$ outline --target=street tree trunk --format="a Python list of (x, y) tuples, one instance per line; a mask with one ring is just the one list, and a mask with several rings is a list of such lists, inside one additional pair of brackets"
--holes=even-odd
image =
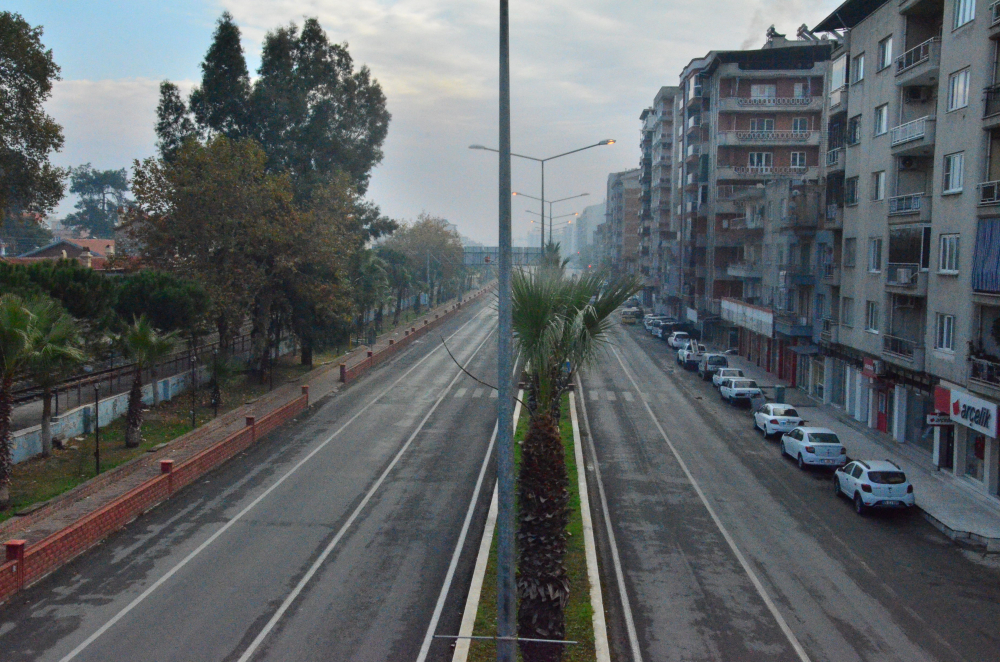
[(300, 361), (301, 365), (307, 366), (312, 369), (313, 365), (313, 348), (311, 338), (302, 337), (301, 340), (301, 359)]
[(13, 378), (4, 378), (0, 386), (0, 510), (6, 510), (10, 505), (10, 488), (11, 474), (13, 465), (11, 445), (12, 441), (11, 421), (12, 409), (12, 398), (11, 391), (13, 383)]
[(140, 368), (136, 368), (132, 385), (130, 390), (127, 415), (126, 419), (125, 444), (126, 448), (135, 448), (139, 446), (141, 442), (142, 410), (142, 372)]
[(41, 425), (41, 433), (42, 457), (50, 457), (52, 450), (51, 415), (52, 415), (52, 389), (47, 387), (43, 389), (42, 400), (43, 407)]
[(403, 289), (399, 288), (397, 291), (396, 306), (394, 314), (393, 325), (398, 327), (400, 320), (403, 297)]

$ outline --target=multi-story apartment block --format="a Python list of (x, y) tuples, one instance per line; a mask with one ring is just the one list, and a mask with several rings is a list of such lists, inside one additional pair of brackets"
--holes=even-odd
[(605, 241), (609, 242), (610, 267), (620, 273), (639, 274), (639, 251), (640, 173), (640, 169), (633, 169), (610, 174), (607, 181), (606, 218), (607, 227), (603, 236)]

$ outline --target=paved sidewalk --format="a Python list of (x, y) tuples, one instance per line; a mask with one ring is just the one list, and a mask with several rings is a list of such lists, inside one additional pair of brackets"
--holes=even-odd
[[(810, 425), (830, 428), (840, 436), (851, 458), (864, 459), (889, 459), (901, 467), (914, 487), (917, 506), (934, 526), (954, 540), (966, 540), (985, 545), (988, 551), (1000, 553), (1000, 500), (981, 493), (964, 479), (934, 466), (930, 453), (911, 444), (898, 443), (889, 435), (869, 428), (838, 408), (823, 404), (801, 390), (788, 387), (785, 400), (799, 409), (802, 416)], [(730, 366), (742, 369), (747, 376), (757, 381), (761, 386), (788, 385), (783, 381), (739, 356), (729, 356)]]

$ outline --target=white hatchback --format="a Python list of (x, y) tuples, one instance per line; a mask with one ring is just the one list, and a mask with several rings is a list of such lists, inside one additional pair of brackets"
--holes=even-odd
[(681, 332), (673, 332), (667, 341), (670, 346), (675, 349), (679, 349), (685, 345), (691, 339), (688, 333), (680, 331)]
[(804, 469), (806, 465), (836, 467), (844, 465), (847, 461), (846, 450), (835, 432), (829, 429), (816, 427), (797, 427), (781, 437), (780, 447), (782, 455), (788, 455), (797, 461), (800, 469)]
[(834, 492), (836, 496), (845, 496), (853, 501), (855, 511), (860, 515), (865, 515), (870, 508), (909, 508), (915, 505), (914, 487), (908, 481), (905, 474), (898, 465), (890, 461), (868, 460), (855, 460), (834, 472)]
[(755, 428), (761, 430), (766, 437), (781, 433), (788, 432), (801, 425), (805, 422), (794, 408), (788, 404), (768, 403), (755, 410), (753, 415)]
[(745, 376), (741, 369), (733, 368), (721, 368), (712, 375), (712, 381), (714, 386), (718, 388), (724, 379), (733, 378), (741, 378)]

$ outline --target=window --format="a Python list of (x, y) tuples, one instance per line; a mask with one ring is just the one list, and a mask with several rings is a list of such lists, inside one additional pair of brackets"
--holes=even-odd
[(844, 238), (842, 262), (843, 266), (851, 268), (855, 267), (856, 263), (857, 243), (857, 238)]
[(939, 272), (947, 274), (957, 274), (959, 270), (959, 245), (960, 235), (956, 234), (942, 234), (940, 237), (939, 262)]
[(792, 124), (792, 128), (793, 132), (800, 133), (804, 133), (809, 131), (809, 118), (793, 118)]
[(875, 108), (874, 123), (874, 135), (877, 136), (885, 134), (888, 129), (888, 104), (884, 104)]
[(845, 205), (857, 205), (859, 200), (858, 191), (858, 186), (859, 178), (855, 176), (856, 177), (845, 178)]
[(866, 311), (865, 330), (874, 333), (878, 333), (878, 325), (879, 321), (878, 310), (878, 303), (874, 301), (866, 301)]
[(857, 115), (849, 119), (847, 129), (847, 145), (855, 145), (860, 142), (861, 132), (861, 115)]
[(968, 68), (954, 73), (949, 76), (948, 99), (948, 112), (968, 106), (969, 78), (970, 74)]
[(950, 351), (954, 351), (954, 339), (955, 315), (939, 314), (935, 315), (937, 320), (936, 331), (935, 348), (941, 350)]
[(808, 83), (793, 83), (793, 97), (797, 99), (803, 99), (809, 97), (809, 90)]
[(963, 186), (964, 152), (960, 152), (944, 156), (944, 193), (954, 193), (962, 191)]
[(806, 168), (806, 152), (791, 152), (791, 168)]
[(868, 268), (869, 272), (880, 272), (882, 267), (882, 255), (883, 237), (873, 237), (869, 239), (868, 262)]
[(773, 154), (770, 152), (751, 152), (749, 155), (749, 160), (748, 164), (750, 167), (765, 168), (769, 168), (772, 166), (773, 158)]
[(886, 188), (886, 171), (879, 171), (872, 174), (872, 200), (877, 201), (883, 200), (885, 198)]
[(884, 39), (878, 43), (878, 57), (877, 70), (880, 71), (888, 67), (892, 64), (892, 38), (891, 36)]
[(850, 327), (854, 327), (854, 302), (853, 298), (847, 297), (843, 297), (841, 307), (841, 318), (840, 322), (843, 326)]
[(853, 58), (851, 69), (851, 82), (856, 83), (864, 79), (864, 61), (865, 55), (862, 53)]
[(751, 98), (756, 98), (771, 99), (776, 98), (776, 85), (772, 84), (751, 84)]
[(750, 121), (750, 132), (774, 132), (774, 119), (752, 118)]
[(953, 28), (956, 29), (972, 21), (975, 16), (975, 0), (955, 0), (955, 11)]

